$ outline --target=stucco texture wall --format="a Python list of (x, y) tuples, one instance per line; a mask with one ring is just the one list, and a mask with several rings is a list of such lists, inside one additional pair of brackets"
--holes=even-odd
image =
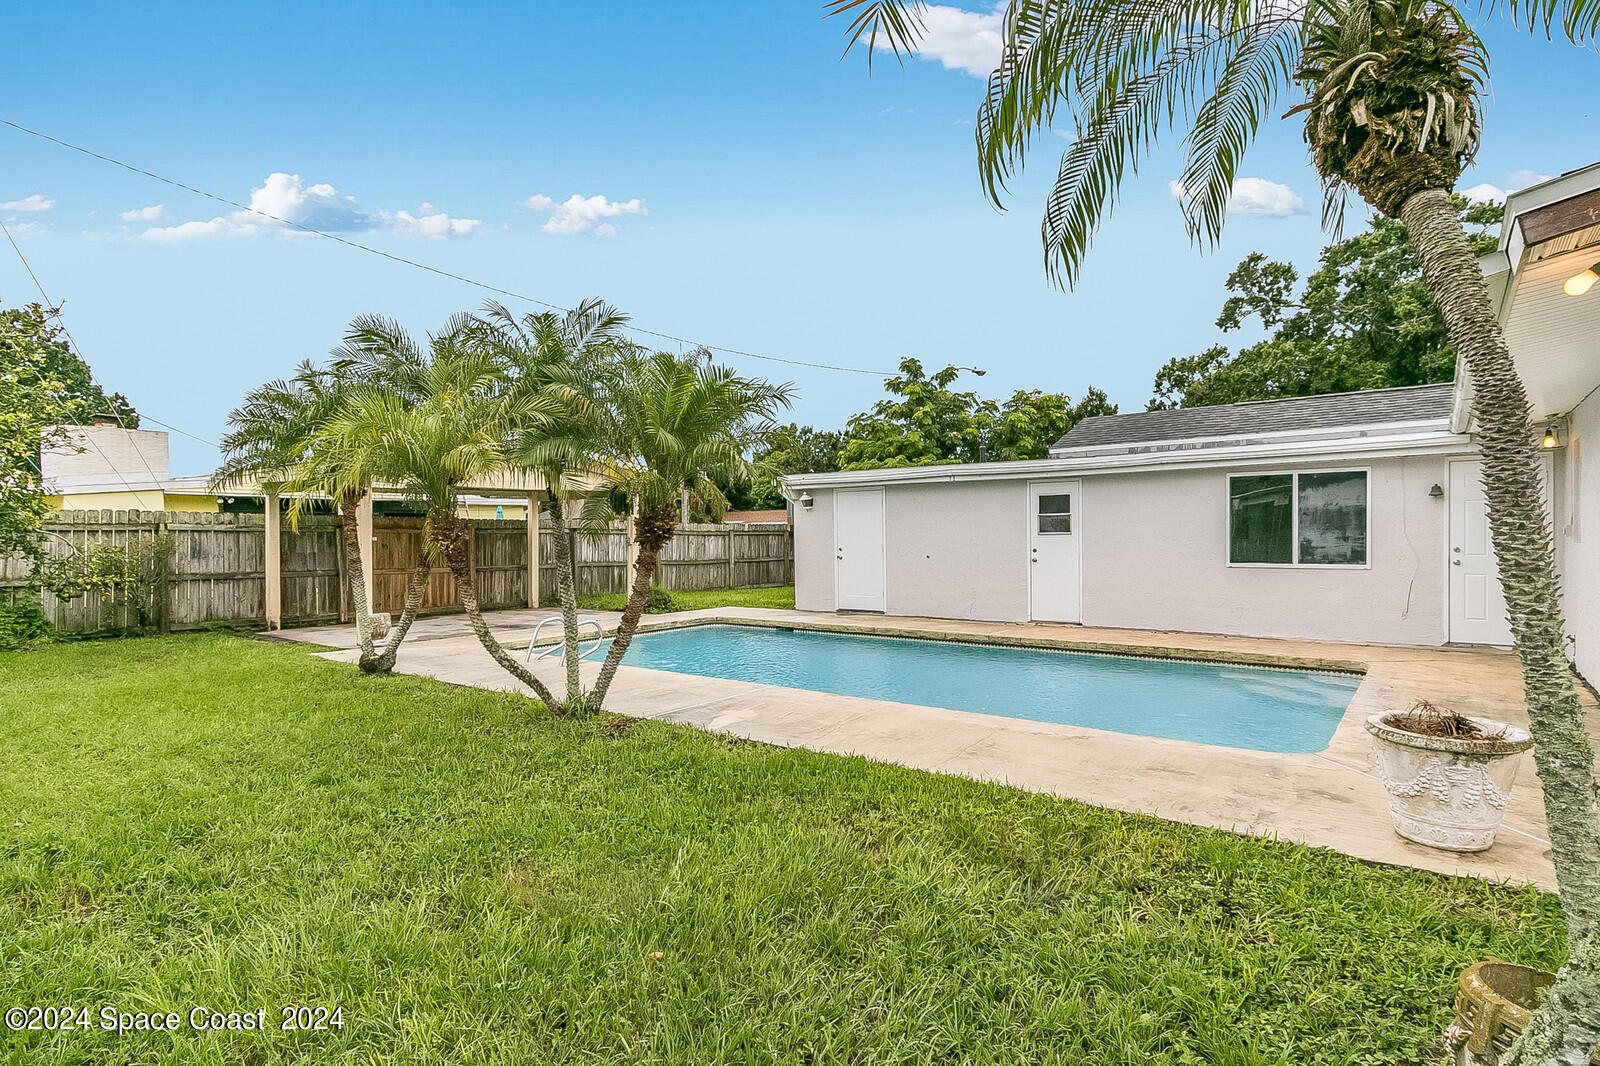
[(887, 559), (887, 613), (995, 621), (1020, 621), (1029, 619), (1026, 481), (997, 480), (896, 486), (886, 489)]
[(797, 610), (835, 611), (834, 567), (835, 561), (833, 491), (829, 489), (808, 490), (814, 501), (809, 509), (796, 505), (794, 512), (794, 543)]
[(1435, 645), (1446, 641), (1445, 562), (1448, 504), (1427, 494), (1432, 484), (1450, 485), (1446, 459), (1429, 457), (1325, 464), (1286, 464), (1282, 469), (1302, 472), (1370, 467), (1370, 568), (1232, 567), (1228, 565), (1227, 469), (1087, 477), (1083, 488), (1084, 622), (1091, 625), (1359, 642)]
[[(1355, 642), (1437, 645), (1447, 641), (1446, 571), (1448, 500), (1428, 496), (1431, 486), (1451, 483), (1445, 456), (1335, 463), (1287, 463), (1282, 470), (1370, 469), (1370, 567), (1229, 567), (1227, 469), (1084, 476), (1081, 489), (1082, 611), (1085, 625)], [(886, 486), (886, 609), (889, 614), (1009, 621), (1028, 619), (1027, 482), (1021, 479)], [(797, 608), (834, 611), (833, 492), (811, 489), (815, 504), (795, 515)], [(1594, 516), (1594, 536), (1600, 537), (1600, 515)]]
[[(885, 486), (886, 589), (885, 604), (888, 614), (987, 620), (1027, 620), (1026, 484), (1018, 480)], [(834, 490), (814, 489), (811, 509), (795, 509), (796, 607), (803, 610), (834, 611)]]
[(1557, 462), (1555, 541), (1562, 566), (1567, 631), (1574, 639), (1575, 661), (1579, 672), (1593, 684), (1600, 684), (1600, 394), (1592, 394), (1569, 415), (1568, 443)]

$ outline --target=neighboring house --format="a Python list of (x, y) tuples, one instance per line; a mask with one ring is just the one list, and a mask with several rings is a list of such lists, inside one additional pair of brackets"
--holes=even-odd
[[(1084, 419), (1043, 460), (794, 475), (782, 482), (794, 508), (798, 608), (978, 619), (1051, 622), (1355, 642), (1506, 644), (1510, 637), (1488, 530), (1470, 417), (1471, 378), (1458, 368), (1456, 383)], [(1500, 249), (1483, 264), (1545, 440), (1545, 474), (1577, 663), (1590, 679), (1600, 678), (1600, 301), (1600, 289), (1573, 297), (1562, 286), (1600, 260), (1600, 169), (1600, 163), (1510, 196)]]
[[(211, 490), (209, 475), (173, 477), (169, 472), (168, 433), (103, 424), (66, 427), (64, 438), (42, 450), (41, 471), (51, 505), (59, 510), (119, 510), (215, 512), (226, 509), (261, 511), (263, 491), (258, 484), (238, 484), (219, 492)], [(526, 499), (470, 495), (465, 497), (466, 517), (524, 519)], [(376, 493), (378, 511), (404, 508), (405, 503), (400, 493)]]

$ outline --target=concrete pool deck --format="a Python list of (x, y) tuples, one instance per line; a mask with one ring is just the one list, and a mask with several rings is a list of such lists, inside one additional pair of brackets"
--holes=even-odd
[[(611, 690), (607, 709), (630, 716), (683, 724), (773, 744), (863, 757), (1078, 799), (1095, 805), (1331, 849), (1366, 860), (1555, 889), (1539, 786), (1530, 757), (1524, 757), (1502, 830), (1493, 848), (1477, 855), (1457, 855), (1412, 844), (1393, 833), (1382, 785), (1368, 774), (1366, 716), (1420, 699), (1525, 726), (1520, 669), (1512, 653), (1493, 649), (1356, 645), (1037, 624), (1015, 624), (741, 608), (725, 608), (646, 617), (645, 630), (719, 620), (1005, 642), (1240, 662), (1363, 669), (1364, 678), (1324, 752), (1284, 755), (623, 666)], [(402, 650), (397, 671), (484, 689), (527, 691), (489, 659), (458, 615), (418, 621)], [(489, 616), (502, 639), (525, 644), (534, 622), (555, 612), (529, 610)], [(337, 647), (352, 643), (348, 627), (284, 631), (279, 636)], [(558, 692), (564, 683), (561, 662), (547, 658), (534, 664), (535, 674)], [(1600, 737), (1600, 711), (1587, 691), (1582, 695), (1592, 734)], [(322, 653), (331, 660), (354, 661), (352, 650)], [(585, 683), (591, 683), (599, 664), (583, 663)], [(584, 611), (612, 627), (617, 615)]]

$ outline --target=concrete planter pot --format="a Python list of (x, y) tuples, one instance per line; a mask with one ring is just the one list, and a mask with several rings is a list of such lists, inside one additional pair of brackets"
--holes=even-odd
[[(1541, 993), (1555, 981), (1555, 974), (1490, 958), (1468, 968), (1459, 978), (1454, 1020), (1445, 1034), (1445, 1044), (1452, 1054), (1455, 1066), (1496, 1066), (1528, 1023)], [(1591, 1061), (1600, 1064), (1600, 1048), (1596, 1048)]]
[(1407, 712), (1389, 711), (1369, 717), (1366, 728), (1374, 736), (1373, 759), (1378, 776), (1389, 794), (1389, 807), (1396, 833), (1407, 839), (1442, 850), (1469, 852), (1487, 850), (1492, 844), (1516, 777), (1521, 754), (1533, 745), (1529, 732), (1484, 718), (1467, 718), (1486, 735), (1478, 738), (1432, 736), (1411, 732), (1393, 723)]

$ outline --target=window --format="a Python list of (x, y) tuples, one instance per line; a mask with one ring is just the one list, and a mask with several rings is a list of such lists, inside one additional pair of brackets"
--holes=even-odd
[(1229, 564), (1270, 565), (1365, 566), (1368, 561), (1368, 476), (1365, 470), (1292, 474), (1238, 475), (1229, 477)]
[(1038, 498), (1038, 533), (1043, 534), (1071, 534), (1071, 494), (1041, 494)]

